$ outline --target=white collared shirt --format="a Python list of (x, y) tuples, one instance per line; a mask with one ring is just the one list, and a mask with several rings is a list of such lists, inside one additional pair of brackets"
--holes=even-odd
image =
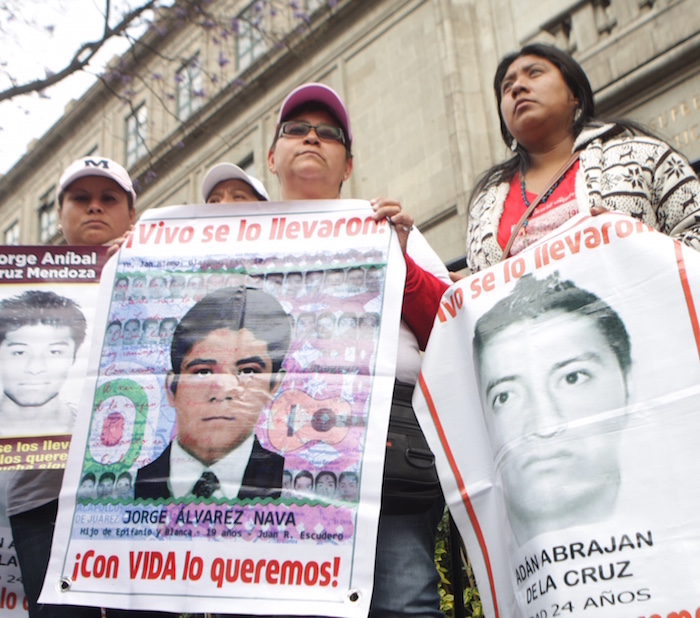
[(212, 494), (212, 498), (236, 499), (240, 490), (244, 474), (254, 447), (255, 434), (251, 433), (249, 437), (239, 446), (210, 466), (206, 466), (182, 448), (177, 439), (172, 444), (170, 455), (170, 477), (168, 481), (171, 493), (174, 498), (183, 498), (191, 495), (194, 487), (204, 471), (212, 471), (216, 476), (221, 486)]

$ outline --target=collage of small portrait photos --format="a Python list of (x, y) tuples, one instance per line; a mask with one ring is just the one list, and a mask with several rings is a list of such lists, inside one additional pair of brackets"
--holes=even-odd
[(282, 498), (355, 503), (359, 492), (358, 462), (361, 458), (368, 403), (380, 325), (385, 273), (385, 256), (374, 248), (337, 254), (323, 253), (298, 256), (280, 256), (251, 264), (251, 275), (256, 285), (276, 298), (288, 313), (292, 330), (291, 344), (284, 364), (285, 378), (269, 408), (266, 429), (261, 440), (265, 446), (285, 456)]
[(133, 497), (133, 475), (129, 472), (122, 472), (117, 475), (109, 470), (97, 475), (93, 472), (89, 472), (82, 475), (77, 492), (77, 498), (82, 501), (88, 500), (114, 498), (125, 500), (131, 500)]
[(273, 299), (283, 309), (289, 335), (276, 388), (269, 394), (254, 430), (261, 447), (284, 457), (286, 469), (311, 473), (313, 493), (352, 504), (360, 483), (356, 472), (364, 443), (364, 430), (380, 320), (386, 255), (374, 249), (333, 254), (328, 252), (297, 255), (247, 255), (148, 261), (147, 265), (132, 257), (121, 262), (115, 276), (100, 363), (100, 372), (79, 496), (82, 500), (131, 500), (138, 494), (137, 471), (163, 454), (178, 437), (177, 421), (183, 416), (167, 390), (168, 376), (172, 371), (173, 338), (183, 317), (218, 290), (247, 288), (258, 290)]
[(282, 491), (282, 498), (288, 499), (310, 499), (323, 502), (334, 503), (357, 503), (359, 496), (359, 474), (353, 470), (346, 470), (339, 472), (328, 469), (322, 469), (314, 473), (308, 470), (291, 470), (286, 468), (283, 472)]

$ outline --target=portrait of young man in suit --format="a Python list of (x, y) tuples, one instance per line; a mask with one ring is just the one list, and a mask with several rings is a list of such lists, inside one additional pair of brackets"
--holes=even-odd
[(285, 458), (262, 447), (254, 431), (260, 415), (277, 391), (284, 375), (282, 367), (290, 342), (290, 321), (279, 302), (264, 291), (248, 287), (229, 287), (217, 290), (205, 296), (188, 311), (175, 329), (171, 345), (172, 370), (166, 378), (165, 389), (169, 403), (176, 411), (177, 436), (160, 456), (138, 471), (134, 489), (136, 498), (183, 498), (188, 496), (236, 499), (280, 497)]

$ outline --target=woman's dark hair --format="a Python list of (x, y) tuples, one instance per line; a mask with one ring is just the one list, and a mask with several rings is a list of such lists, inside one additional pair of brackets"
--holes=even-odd
[[(595, 107), (593, 91), (585, 72), (578, 62), (567, 53), (551, 45), (537, 43), (533, 43), (503, 57), (499, 63), (494, 76), (494, 89), (496, 97), (502, 137), (506, 145), (510, 147), (513, 137), (508, 130), (500, 110), (502, 97), (501, 86), (510, 65), (519, 57), (529, 55), (546, 59), (557, 67), (566, 83), (579, 103), (581, 113), (572, 126), (572, 133), (575, 138), (586, 125), (597, 121), (602, 122), (606, 120), (595, 116)], [(493, 182), (506, 182), (511, 180), (518, 171), (525, 173), (529, 167), (529, 154), (519, 143), (515, 155), (503, 162), (492, 166), (479, 178), (470, 196), (469, 203), (470, 207), (475, 197)], [(605, 136), (610, 137), (626, 130), (632, 133), (652, 134), (648, 129), (632, 121), (613, 119), (606, 119), (618, 125)]]
[(593, 93), (590, 83), (582, 67), (570, 55), (554, 46), (536, 43), (524, 46), (520, 51), (509, 54), (502, 58), (496, 70), (494, 81), (494, 86), (498, 107), (502, 135), (505, 142), (509, 147), (513, 138), (510, 134), (503, 119), (500, 108), (502, 97), (501, 86), (510, 65), (519, 57), (529, 55), (535, 56), (546, 59), (557, 67), (570, 90), (578, 101), (582, 113), (572, 126), (573, 135), (577, 136), (586, 123), (595, 116), (595, 109)]

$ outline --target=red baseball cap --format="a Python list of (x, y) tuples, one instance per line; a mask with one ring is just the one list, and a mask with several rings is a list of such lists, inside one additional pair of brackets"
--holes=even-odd
[(346, 108), (340, 97), (332, 88), (320, 83), (308, 83), (294, 89), (286, 98), (281, 107), (278, 120), (278, 124), (284, 122), (297, 109), (308, 103), (317, 103), (327, 108), (339, 121), (348, 141), (348, 147), (351, 146), (353, 138), (349, 116)]

